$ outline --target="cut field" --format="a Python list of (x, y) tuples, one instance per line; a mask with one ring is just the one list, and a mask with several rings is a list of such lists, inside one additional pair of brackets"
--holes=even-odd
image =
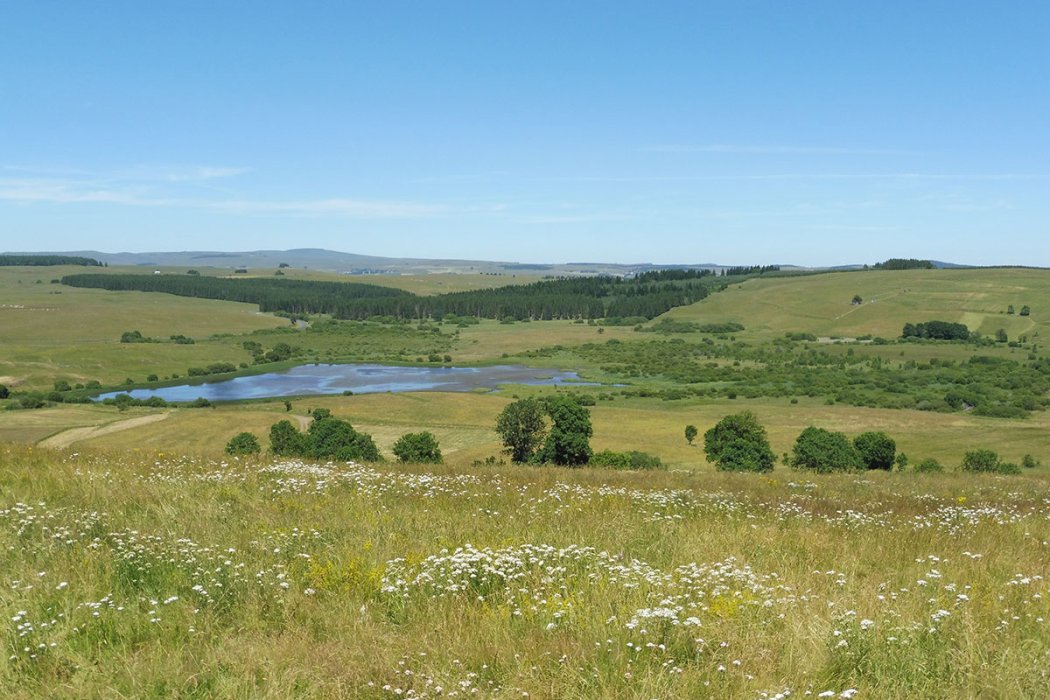
[[(1046, 440), (1050, 420), (1044, 412), (1022, 422), (966, 415), (825, 405), (816, 400), (790, 404), (786, 401), (744, 400), (655, 402), (635, 399), (600, 403), (590, 409), (595, 432), (590, 444), (596, 450), (639, 450), (659, 456), (670, 469), (711, 472), (702, 449), (702, 434), (728, 413), (752, 410), (768, 430), (771, 445), (777, 456), (790, 451), (796, 437), (809, 424), (854, 435), (871, 430), (884, 431), (896, 440), (899, 448), (914, 462), (932, 456), (950, 469), (960, 464), (965, 451), (980, 448), (994, 449), (1005, 459), (1018, 464), (1026, 453), (1050, 465), (1050, 449)], [(362, 431), (372, 434), (382, 453), (392, 460), (391, 446), (402, 434), (427, 430), (437, 437), (447, 462), (462, 468), (489, 457), (504, 458), (494, 426), (497, 413), (512, 399), (507, 395), (426, 393), (382, 394), (295, 399), (292, 412), (287, 414), (283, 402), (236, 404), (210, 409), (177, 409), (166, 420), (107, 434), (85, 435), (77, 447), (164, 451), (175, 449), (188, 454), (217, 457), (228, 440), (241, 431), (254, 432), (265, 447), (270, 426), (281, 419), (306, 416), (312, 408), (327, 408)], [(150, 409), (132, 409), (126, 412), (101, 407), (77, 416), (78, 425), (95, 425), (151, 413)], [(686, 424), (697, 425), (701, 438), (691, 447), (682, 435)], [(47, 433), (26, 431), (24, 440), (31, 442), (56, 431), (53, 423)], [(14, 417), (34, 417), (37, 412), (16, 412)], [(539, 394), (538, 390), (520, 389), (518, 395)], [(777, 472), (793, 473), (781, 464)], [(48, 415), (60, 420), (53, 409)], [(1036, 471), (1050, 471), (1049, 465)]]

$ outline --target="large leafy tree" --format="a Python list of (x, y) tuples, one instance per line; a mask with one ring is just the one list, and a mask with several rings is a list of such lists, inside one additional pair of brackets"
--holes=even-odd
[(791, 466), (798, 469), (805, 469), (821, 472), (828, 472), (852, 470), (861, 467), (860, 458), (854, 446), (844, 434), (810, 426), (803, 430), (796, 440), (791, 461)]
[(520, 463), (529, 462), (544, 443), (547, 427), (543, 405), (537, 399), (529, 398), (516, 401), (507, 405), (497, 417), (496, 430), (513, 462)]
[(539, 457), (539, 461), (568, 466), (578, 466), (587, 464), (592, 454), (589, 439), (593, 433), (588, 409), (580, 404), (573, 396), (558, 396), (550, 398), (546, 401), (546, 408), (552, 422), (552, 426)]
[(891, 470), (894, 464), (896, 456), (896, 444), (894, 440), (884, 433), (871, 431), (860, 434), (854, 440), (854, 445), (864, 466), (870, 469), (876, 469)]
[(750, 411), (726, 416), (704, 434), (704, 447), (708, 460), (715, 463), (717, 469), (723, 471), (743, 471), (766, 472), (772, 470), (776, 458), (769, 445), (765, 429)]

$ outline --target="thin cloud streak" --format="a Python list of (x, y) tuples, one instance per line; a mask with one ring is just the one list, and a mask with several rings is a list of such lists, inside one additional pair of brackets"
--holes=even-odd
[(666, 144), (643, 147), (641, 151), (656, 153), (696, 153), (742, 155), (900, 155), (916, 155), (920, 152), (907, 150), (839, 147), (742, 145), (733, 144)]
[(347, 218), (366, 219), (416, 219), (433, 218), (447, 214), (451, 211), (447, 206), (404, 201), (365, 200), (342, 198), (289, 201), (265, 201), (237, 200), (200, 203), (199, 206), (230, 213), (259, 215), (272, 214), (286, 214), (310, 216), (334, 215)]
[(146, 183), (169, 182), (188, 182), (229, 178), (251, 172), (251, 168), (241, 167), (204, 165), (167, 165), (163, 166), (143, 165), (110, 171), (95, 171), (64, 167), (45, 167), (7, 164), (0, 166), (0, 170), (41, 179), (60, 179), (90, 183)]
[(241, 215), (335, 216), (352, 219), (427, 219), (456, 214), (494, 214), (503, 211), (502, 205), (464, 207), (452, 207), (448, 205), (399, 200), (376, 200), (353, 198), (330, 198), (311, 200), (288, 200), (210, 199), (161, 196), (153, 187), (141, 185), (112, 186), (112, 182), (41, 178), (0, 178), (0, 201), (22, 204), (109, 204), (140, 207), (168, 207), (202, 209)]
[(1040, 180), (1047, 179), (1050, 175), (1041, 173), (960, 173), (956, 174), (942, 173), (895, 172), (893, 173), (771, 173), (749, 174), (726, 174), (663, 176), (569, 176), (540, 179), (555, 182), (608, 182), (613, 183), (672, 182), (795, 180), (905, 180), (958, 181)]

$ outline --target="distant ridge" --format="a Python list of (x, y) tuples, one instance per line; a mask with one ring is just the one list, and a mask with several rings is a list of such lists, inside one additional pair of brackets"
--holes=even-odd
[(111, 253), (89, 250), (65, 254), (91, 257), (110, 265), (168, 267), (276, 268), (283, 263), (291, 267), (352, 274), (399, 274), (464, 273), (546, 275), (629, 275), (658, 269), (703, 269), (720, 270), (731, 266), (708, 263), (662, 265), (650, 263), (619, 264), (609, 263), (522, 263), (510, 261), (492, 261), (449, 259), (401, 258), (362, 255), (315, 248), (300, 248), (287, 250), (225, 251), (125, 252)]
[[(94, 250), (30, 252), (7, 252), (6, 255), (60, 255), (92, 258), (111, 265), (165, 267), (276, 268), (283, 263), (289, 267), (350, 274), (404, 274), (471, 273), (510, 275), (565, 276), (572, 275), (631, 275), (654, 270), (671, 269), (704, 269), (717, 271), (738, 266), (710, 262), (663, 264), (645, 262), (629, 263), (576, 262), (560, 263), (530, 263), (460, 259), (401, 258), (355, 254), (318, 248), (299, 248), (286, 250), (224, 251), (163, 251), (138, 253), (126, 252), (108, 253)], [(865, 269), (868, 265), (858, 263), (833, 266), (804, 266), (785, 264), (777, 265), (782, 272), (848, 271)], [(930, 260), (935, 269), (969, 269), (983, 267), (942, 261)], [(743, 261), (749, 265), (755, 261)]]
[(978, 266), (959, 264), (934, 260), (931, 260), (931, 262), (936, 269), (972, 269)]

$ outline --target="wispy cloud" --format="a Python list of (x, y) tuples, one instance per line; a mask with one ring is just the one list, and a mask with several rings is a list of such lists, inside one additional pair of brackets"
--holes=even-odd
[(555, 182), (661, 183), (678, 182), (729, 181), (850, 180), (888, 180), (973, 181), (1026, 180), (1040, 180), (1050, 178), (1050, 174), (1042, 173), (942, 173), (920, 172), (816, 172), (812, 173), (792, 172), (782, 173), (721, 173), (686, 175), (585, 175), (552, 177), (545, 180)]
[(214, 201), (203, 204), (208, 208), (238, 214), (282, 214), (308, 216), (335, 216), (364, 219), (409, 219), (432, 218), (449, 213), (451, 209), (445, 205), (393, 200), (374, 200), (339, 198), (328, 199), (279, 201), (243, 200)]
[(0, 172), (14, 173), (23, 177), (70, 180), (88, 183), (143, 183), (188, 182), (210, 180), (233, 177), (250, 172), (250, 168), (208, 165), (142, 165), (106, 171), (90, 170), (60, 166), (38, 166), (7, 164), (0, 167)]
[(104, 184), (52, 179), (20, 178), (0, 178), (0, 200), (24, 203), (52, 203), (59, 204), (82, 203), (103, 203), (139, 206), (161, 206), (169, 203), (169, 200), (154, 198), (144, 198), (142, 190), (138, 188), (114, 188)]
[(668, 153), (694, 153), (744, 155), (865, 155), (916, 155), (915, 151), (896, 149), (783, 145), (704, 144), (661, 144), (641, 148), (645, 152)]
[(628, 216), (613, 214), (558, 214), (542, 215), (526, 216), (519, 219), (520, 223), (533, 224), (565, 224), (582, 223), (603, 222), (625, 220)]
[[(0, 171), (0, 201), (25, 204), (108, 204), (139, 207), (167, 207), (208, 210), (240, 215), (323, 216), (356, 219), (427, 219), (455, 213), (485, 214), (499, 212), (499, 206), (455, 207), (439, 203), (347, 197), (285, 200), (263, 200), (226, 196), (202, 196), (199, 190), (186, 190), (184, 184), (233, 177), (248, 171), (242, 168), (203, 166), (169, 167), (138, 167), (120, 171), (101, 173), (65, 169), (43, 170), (5, 165)], [(19, 176), (3, 177), (5, 171)]]

